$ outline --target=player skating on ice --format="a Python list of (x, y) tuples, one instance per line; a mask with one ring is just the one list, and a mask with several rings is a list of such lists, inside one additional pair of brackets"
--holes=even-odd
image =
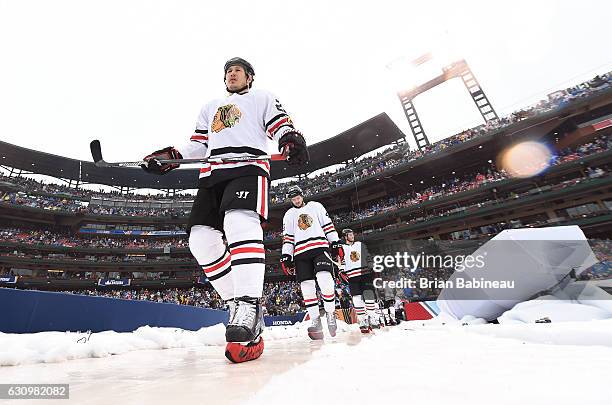
[(344, 240), (343, 247), (343, 261), (344, 267), (343, 271), (349, 282), (349, 287), (358, 321), (360, 329), (362, 333), (369, 333), (371, 329), (380, 327), (380, 318), (376, 311), (375, 290), (373, 284), (374, 274), (369, 263), (370, 256), (366, 246), (363, 242), (355, 240), (355, 233), (350, 229), (344, 229), (342, 233)]
[(314, 340), (324, 339), (318, 303), (316, 284), (318, 284), (322, 296), (328, 329), (331, 336), (335, 336), (337, 327), (335, 313), (335, 285), (332, 273), (332, 260), (329, 250), (336, 261), (341, 251), (338, 235), (328, 214), (322, 204), (314, 201), (304, 202), (302, 190), (297, 186), (292, 186), (288, 193), (293, 206), (286, 212), (283, 219), (283, 241), (281, 263), (286, 274), (295, 274), (296, 278), (300, 285), (306, 307), (312, 323), (308, 330), (308, 335)]
[[(261, 303), (265, 266), (265, 254), (261, 221), (267, 219), (269, 208), (270, 162), (266, 160), (248, 160), (228, 163), (222, 162), (206, 163), (200, 168), (198, 190), (188, 222), (189, 247), (211, 284), (230, 308), (226, 336), (226, 357), (233, 362), (242, 362), (258, 358), (263, 350), (262, 330), (263, 322)], [(163, 174), (179, 166), (174, 164), (159, 164), (158, 159), (220, 158), (267, 155), (269, 141), (278, 142), (279, 150), (286, 152), (288, 165), (300, 165), (308, 162), (308, 153), (303, 136), (295, 129), (289, 116), (276, 97), (267, 91), (251, 89), (255, 73), (251, 64), (242, 58), (232, 58), (224, 65), (224, 81), (229, 94), (226, 98), (213, 100), (202, 108), (196, 123), (195, 132), (186, 145), (165, 148), (145, 157), (147, 165), (142, 168), (151, 173)]]

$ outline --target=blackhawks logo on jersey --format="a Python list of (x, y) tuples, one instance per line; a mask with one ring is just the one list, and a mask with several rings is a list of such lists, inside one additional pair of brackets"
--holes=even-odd
[(298, 226), (301, 230), (305, 230), (312, 226), (313, 222), (313, 218), (311, 217), (307, 214), (300, 214), (298, 220)]
[(359, 253), (356, 251), (352, 251), (350, 254), (350, 259), (352, 262), (356, 262), (359, 261), (360, 257)]
[(212, 131), (216, 133), (220, 132), (224, 129), (232, 127), (236, 125), (239, 121), (241, 117), (241, 112), (235, 104), (229, 104), (219, 107), (216, 113), (212, 123)]

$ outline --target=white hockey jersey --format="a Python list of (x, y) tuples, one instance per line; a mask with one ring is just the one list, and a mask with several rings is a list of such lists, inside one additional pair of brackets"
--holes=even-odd
[(351, 244), (343, 244), (342, 246), (344, 253), (344, 273), (350, 278), (359, 276), (370, 272), (368, 262), (369, 254), (367, 250), (366, 245), (359, 241), (356, 241)]
[(339, 239), (337, 232), (327, 212), (321, 203), (313, 201), (309, 201), (300, 208), (292, 207), (285, 214), (283, 220), (283, 237), (282, 254), (287, 254), (291, 255), (295, 258), (304, 253), (316, 249), (324, 249), (329, 247), (329, 243), (338, 241)]
[[(292, 120), (274, 95), (264, 90), (252, 89), (246, 94), (231, 94), (226, 98), (211, 101), (202, 108), (197, 120), (195, 131), (188, 144), (176, 148), (184, 158), (227, 157), (262, 155), (268, 154), (270, 140), (276, 142), (288, 131), (294, 129)], [(270, 163), (267, 159), (247, 162), (219, 163), (203, 164), (200, 170), (200, 187), (206, 187), (231, 178), (252, 175), (269, 177)]]

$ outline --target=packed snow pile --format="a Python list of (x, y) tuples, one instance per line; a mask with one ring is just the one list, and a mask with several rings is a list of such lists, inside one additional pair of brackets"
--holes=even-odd
[[(108, 331), (97, 333), (57, 332), (47, 332), (28, 334), (10, 334), (0, 333), (0, 366), (9, 366), (38, 363), (54, 363), (77, 359), (90, 358), (99, 358), (122, 354), (139, 350), (158, 350), (174, 348), (185, 348), (205, 346), (221, 346), (226, 344), (224, 325), (218, 324), (196, 331), (192, 331), (175, 328), (142, 327), (133, 332), (123, 333)], [(290, 326), (278, 326), (266, 328), (263, 335), (266, 341), (285, 339), (308, 339), (306, 329), (310, 323), (305, 322)], [(358, 325), (348, 325), (343, 322), (338, 322), (338, 334), (358, 330)]]
[(45, 332), (29, 334), (10, 334), (0, 333), (0, 366), (40, 363), (48, 363), (59, 362), (76, 359), (105, 357), (140, 350), (161, 349), (198, 346), (203, 345), (222, 345), (225, 341), (225, 328), (221, 323), (207, 328), (203, 328), (197, 331), (187, 331), (175, 328), (153, 328), (146, 326), (129, 333), (120, 333), (112, 331), (107, 331), (93, 334), (72, 332)]

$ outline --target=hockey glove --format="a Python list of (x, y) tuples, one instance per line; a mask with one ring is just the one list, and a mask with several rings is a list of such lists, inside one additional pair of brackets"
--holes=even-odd
[(339, 271), (338, 273), (339, 277), (344, 281), (342, 282), (349, 283), (349, 278), (345, 272), (343, 271)]
[(281, 257), (280, 261), (282, 269), (285, 275), (295, 275), (295, 265), (291, 256), (292, 255), (284, 254)]
[(279, 141), (279, 151), (287, 154), (287, 165), (303, 165), (308, 163), (309, 159), (309, 154), (305, 140), (302, 134), (296, 130), (290, 130), (281, 137)]
[(158, 160), (173, 159), (182, 159), (182, 155), (173, 147), (166, 147), (166, 148), (156, 151), (151, 154), (147, 156), (143, 159), (146, 163), (141, 165), (141, 168), (145, 170), (146, 172), (159, 175), (162, 175), (180, 166), (177, 164), (161, 164)]
[(330, 247), (332, 252), (332, 256), (336, 262), (337, 261), (342, 262), (344, 258), (344, 253), (341, 242), (340, 241), (336, 241), (331, 243)]

